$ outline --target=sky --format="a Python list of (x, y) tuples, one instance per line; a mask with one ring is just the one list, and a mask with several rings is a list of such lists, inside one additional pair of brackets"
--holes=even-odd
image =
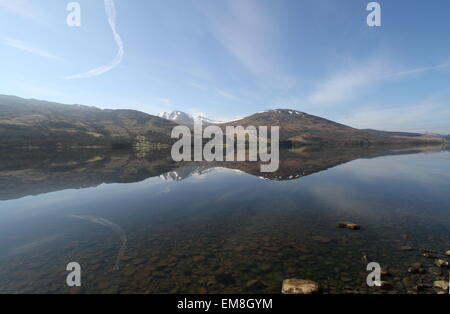
[(368, 27), (366, 19), (370, 12), (366, 10), (369, 0), (80, 0), (81, 27), (71, 27), (67, 23), (69, 0), (0, 0), (0, 94), (115, 109), (134, 109), (153, 114), (163, 111), (180, 110), (193, 114), (202, 114), (212, 119), (223, 120), (246, 116), (267, 109), (289, 108), (316, 115), (355, 127), (399, 131), (450, 133), (450, 0), (415, 0), (377, 1), (381, 6), (381, 27)]

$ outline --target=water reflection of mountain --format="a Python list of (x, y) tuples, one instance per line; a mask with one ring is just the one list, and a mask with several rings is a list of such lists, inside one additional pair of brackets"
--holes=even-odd
[(16, 152), (9, 152), (0, 154), (0, 200), (15, 199), (30, 195), (35, 195), (68, 189), (79, 189), (96, 186), (106, 183), (128, 183), (142, 181), (150, 177), (154, 177), (170, 171), (177, 167), (170, 157), (170, 151), (156, 151), (143, 158), (139, 158), (129, 151), (109, 151), (87, 150), (64, 152), (51, 152), (27, 150)]
[(124, 183), (139, 182), (151, 177), (159, 177), (166, 180), (177, 181), (185, 179), (194, 175), (202, 175), (217, 167), (223, 167), (242, 171), (261, 178), (271, 180), (294, 180), (360, 158), (367, 158), (391, 154), (414, 153), (442, 149), (442, 147), (415, 147), (413, 151), (407, 149), (399, 150), (391, 150), (384, 148), (345, 147), (322, 150), (305, 147), (291, 150), (282, 151), (280, 155), (280, 169), (274, 173), (260, 173), (260, 163), (250, 162), (210, 162), (174, 163), (170, 156), (170, 151), (152, 151), (144, 157), (139, 158), (129, 151), (107, 151), (89, 150), (66, 152), (48, 152), (28, 150), (0, 154), (0, 200), (16, 199), (31, 195), (36, 195), (68, 189), (79, 189), (97, 186), (106, 183)]
[(390, 155), (413, 154), (423, 152), (441, 150), (445, 148), (441, 146), (428, 146), (409, 148), (401, 148), (390, 149), (387, 147), (350, 147), (344, 146), (331, 148), (305, 147), (281, 151), (280, 154), (280, 165), (278, 171), (271, 173), (260, 173), (260, 163), (238, 162), (230, 162), (212, 163), (212, 165), (243, 171), (249, 174), (268, 180), (284, 181), (289, 180), (294, 180), (306, 176), (361, 158), (372, 158)]
[(161, 174), (160, 177), (161, 179), (169, 181), (180, 181), (192, 176), (197, 176), (205, 174), (209, 172), (214, 168), (211, 164), (207, 163), (187, 163), (169, 172)]

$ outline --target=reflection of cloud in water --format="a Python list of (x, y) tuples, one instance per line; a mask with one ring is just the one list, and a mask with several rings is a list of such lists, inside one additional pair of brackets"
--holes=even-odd
[(52, 235), (54, 236), (45, 237), (19, 247), (12, 249), (10, 254), (13, 255), (25, 253), (36, 248), (49, 243), (53, 241), (59, 237), (61, 235)]
[(310, 193), (315, 196), (316, 200), (317, 200), (326, 206), (344, 214), (360, 214), (362, 213), (367, 214), (373, 212), (374, 207), (364, 199), (361, 199), (361, 195), (353, 191), (351, 187), (345, 187), (339, 184), (330, 183), (326, 184), (323, 183), (319, 185), (312, 185), (308, 187)]
[(161, 194), (162, 195), (171, 193), (171, 189), (170, 187), (166, 187), (158, 194)]
[(361, 217), (381, 218), (385, 215), (401, 214), (404, 218), (405, 216), (418, 218), (418, 214), (428, 218), (439, 215), (439, 219), (445, 218), (445, 209), (448, 203), (446, 188), (450, 181), (450, 167), (449, 161), (450, 153), (442, 153), (390, 156), (356, 160), (328, 171), (318, 182), (313, 179), (320, 176), (312, 176), (304, 182), (311, 180), (308, 185), (302, 185), (302, 190), (314, 196), (314, 200), (339, 214)]
[(118, 270), (120, 261), (125, 252), (127, 243), (127, 238), (125, 233), (121, 227), (107, 219), (98, 217), (90, 216), (68, 215), (69, 219), (70, 218), (80, 219), (112, 229), (119, 237), (122, 243), (121, 247), (119, 250), (119, 252), (115, 263), (114, 270)]
[[(346, 175), (351, 175), (360, 181), (367, 182), (379, 181), (381, 179), (386, 179), (398, 181), (411, 182), (418, 184), (422, 184), (424, 187), (434, 185), (448, 184), (450, 177), (450, 168), (448, 168), (448, 161), (450, 158), (450, 153), (444, 153), (424, 154), (381, 157), (373, 159), (364, 159), (356, 160), (348, 164), (342, 165), (338, 169), (344, 171)], [(432, 160), (435, 167), (429, 167)]]

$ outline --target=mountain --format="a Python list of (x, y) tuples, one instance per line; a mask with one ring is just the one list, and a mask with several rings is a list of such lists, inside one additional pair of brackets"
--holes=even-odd
[(206, 117), (199, 115), (191, 115), (184, 112), (183, 111), (175, 110), (176, 111), (166, 112), (162, 112), (158, 114), (158, 117), (160, 117), (176, 123), (180, 125), (184, 125), (189, 127), (193, 127), (195, 121), (201, 121), (203, 124), (203, 126), (206, 126), (218, 124), (223, 123), (219, 121), (215, 121)]
[(379, 131), (367, 131), (357, 129), (299, 111), (283, 109), (264, 111), (236, 121), (221, 123), (199, 116), (194, 117), (181, 111), (176, 111), (168, 113), (161, 113), (159, 117), (133, 110), (113, 110), (77, 105), (67, 105), (32, 99), (25, 99), (13, 96), (0, 95), (0, 147), (55, 147), (59, 148), (76, 147), (105, 147), (112, 148), (131, 147), (146, 148), (154, 146), (170, 146), (175, 140), (171, 138), (171, 133), (174, 127), (180, 124), (192, 126), (195, 120), (201, 120), (204, 126), (216, 124), (224, 128), (226, 125), (235, 126), (280, 126), (280, 138), (283, 147), (310, 145), (322, 146), (363, 145), (423, 145), (427, 143), (437, 144), (445, 142), (446, 138), (429, 135), (421, 135), (413, 136), (408, 133), (397, 133), (387, 136)]
[(31, 99), (25, 99), (13, 96), (0, 95), (0, 146), (6, 146), (10, 147), (19, 146), (103, 146), (115, 147), (130, 146), (138, 139), (151, 144), (172, 142), (170, 135), (172, 129), (176, 124), (165, 119), (134, 110), (110, 110), (78, 105), (66, 105), (50, 102)]
[(426, 135), (439, 137), (443, 138), (450, 139), (450, 134), (446, 134), (430, 133), (425, 133)]
[[(280, 126), (280, 141), (288, 146), (317, 145), (339, 146), (342, 145), (386, 145), (390, 144), (397, 145), (412, 145), (430, 143), (441, 143), (445, 141), (437, 137), (422, 135), (416, 137), (404, 136), (384, 136), (370, 132), (354, 128), (299, 111), (286, 109), (278, 109), (260, 112), (237, 121), (228, 122), (227, 125), (240, 126)], [(221, 127), (226, 127), (222, 123)]]

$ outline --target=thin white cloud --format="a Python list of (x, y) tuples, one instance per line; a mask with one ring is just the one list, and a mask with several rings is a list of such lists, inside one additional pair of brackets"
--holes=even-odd
[(383, 77), (387, 79), (389, 78), (393, 78), (407, 76), (417, 74), (419, 74), (430, 71), (437, 70), (449, 69), (450, 67), (450, 63), (443, 63), (434, 66), (430, 66), (417, 68), (409, 70), (401, 71), (393, 73), (387, 74), (387, 75)]
[(37, 1), (25, 0), (0, 0), (0, 9), (7, 11), (24, 18), (30, 19), (36, 22), (43, 24), (47, 24), (47, 18), (46, 14), (43, 9), (35, 5)]
[(160, 103), (162, 103), (166, 106), (169, 106), (171, 103), (172, 105), (172, 103), (171, 99), (167, 98), (156, 98), (155, 100)]
[(401, 79), (413, 75), (422, 74), (431, 71), (449, 69), (450, 63), (444, 63), (432, 66), (423, 67), (406, 70), (392, 72), (392, 66), (380, 60), (376, 60), (356, 67), (352, 67), (341, 72), (333, 74), (328, 78), (318, 84), (314, 90), (307, 99), (307, 103), (313, 105), (322, 105), (324, 106), (341, 104), (357, 97), (360, 93), (384, 80), (393, 79)]
[(196, 82), (191, 82), (190, 81), (189, 86), (193, 87), (197, 89), (206, 89), (206, 88), (203, 84)]
[(249, 72), (261, 81), (269, 81), (272, 87), (281, 87), (286, 88), (292, 86), (293, 82), (293, 77), (282, 71), (276, 57), (273, 53), (277, 36), (274, 32), (276, 24), (271, 20), (270, 15), (265, 12), (258, 1), (250, 1), (231, 0), (220, 3), (225, 6), (219, 10), (206, 10), (206, 15), (211, 25), (211, 29), (214, 36), (225, 49), (232, 56)]
[(56, 60), (62, 60), (64, 59), (60, 57), (50, 53), (42, 49), (37, 48), (30, 45), (30, 44), (23, 41), (18, 40), (9, 38), (2, 38), (0, 41), (3, 44), (7, 46), (21, 50), (38, 56)]
[(334, 75), (322, 82), (318, 84), (316, 88), (309, 97), (307, 101), (309, 104), (316, 105), (331, 105), (338, 104), (351, 99), (355, 97), (362, 87), (366, 87), (372, 83), (376, 83), (379, 79), (380, 75), (382, 75), (384, 66), (379, 62), (373, 62), (369, 64), (350, 69)]
[(217, 88), (216, 91), (216, 93), (222, 97), (227, 99), (230, 100), (237, 101), (241, 101), (241, 99), (233, 94), (229, 92), (222, 89)]
[(357, 128), (368, 128), (392, 131), (430, 132), (441, 133), (450, 133), (450, 109), (445, 101), (440, 102), (434, 101), (428, 101), (413, 105), (402, 105), (382, 106), (378, 105), (366, 106), (354, 110), (338, 121)]
[(111, 28), (113, 35), (118, 47), (118, 51), (113, 61), (109, 64), (98, 67), (90, 70), (84, 73), (77, 74), (75, 75), (67, 76), (66, 79), (74, 79), (87, 78), (100, 75), (105, 73), (111, 70), (117, 66), (122, 62), (124, 55), (124, 47), (122, 39), (116, 29), (116, 11), (115, 7), (114, 0), (104, 0), (105, 8), (109, 24)]

